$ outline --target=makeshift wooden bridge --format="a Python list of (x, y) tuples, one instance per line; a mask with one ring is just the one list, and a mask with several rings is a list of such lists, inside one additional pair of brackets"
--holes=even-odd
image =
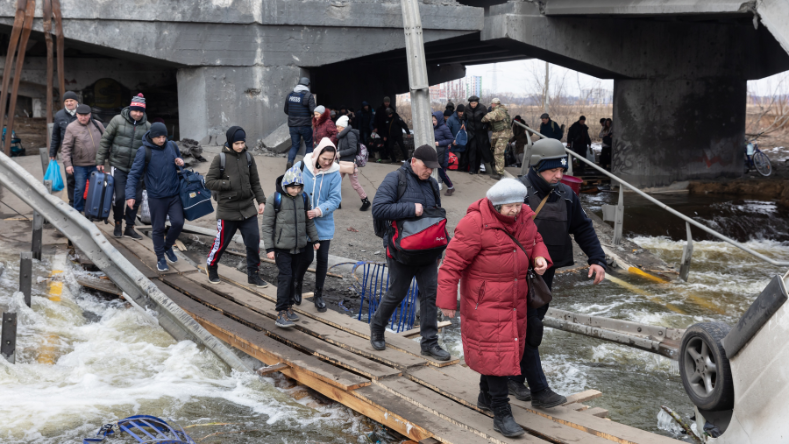
[(511, 399), (514, 418), (529, 433), (519, 438), (509, 439), (494, 431), (491, 415), (476, 408), (479, 375), (455, 359), (445, 363), (421, 355), (419, 342), (394, 334), (387, 334), (387, 350), (375, 351), (369, 343), (369, 328), (367, 324), (334, 311), (319, 313), (309, 301), (293, 308), (301, 318), (293, 329), (282, 329), (275, 326), (276, 287), (258, 288), (248, 286), (246, 274), (220, 264), (221, 284), (213, 285), (208, 282), (204, 271), (181, 260), (164, 273), (157, 272), (152, 242), (147, 236), (139, 242), (128, 238), (117, 239), (111, 236), (112, 226), (101, 223), (99, 227), (105, 231), (110, 242), (136, 267), (168, 296), (212, 334), (268, 366), (259, 370), (260, 374), (279, 372), (413, 440), (425, 443), (507, 443), (670, 444), (678, 441), (614, 422), (605, 418), (608, 412), (600, 408), (589, 408), (581, 403), (601, 395), (599, 391), (592, 390), (570, 396), (566, 405), (546, 410), (533, 409), (530, 403)]

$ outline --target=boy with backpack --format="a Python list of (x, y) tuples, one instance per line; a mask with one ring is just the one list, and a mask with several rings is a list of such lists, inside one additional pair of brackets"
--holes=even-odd
[(273, 205), (269, 205), (263, 213), (262, 234), (268, 258), (276, 261), (279, 271), (277, 287), (277, 296), (276, 309), (278, 313), (276, 325), (283, 328), (292, 328), (299, 317), (292, 311), (294, 283), (300, 264), (311, 257), (308, 248), (319, 249), (321, 244), (317, 242), (310, 245), (308, 239), (318, 239), (319, 237), (314, 221), (308, 217), (307, 212), (312, 209), (308, 198), (303, 192), (303, 179), (301, 170), (297, 166), (289, 168), (284, 175), (277, 178)]
[(217, 271), (220, 258), (237, 231), (241, 233), (246, 249), (248, 283), (262, 288), (268, 285), (258, 274), (260, 262), (259, 250), (260, 236), (257, 215), (264, 213), (266, 198), (261, 186), (259, 175), (254, 158), (247, 150), (245, 142), (246, 136), (245, 131), (240, 126), (232, 126), (226, 133), (227, 140), (220, 154), (215, 157), (205, 178), (206, 188), (212, 191), (217, 201), (217, 235), (207, 258), (207, 273), (209, 282), (213, 284), (221, 283)]

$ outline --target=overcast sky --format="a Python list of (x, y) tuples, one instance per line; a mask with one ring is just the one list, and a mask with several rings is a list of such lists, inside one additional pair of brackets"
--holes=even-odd
[[(494, 71), (496, 71), (496, 79), (497, 87), (495, 93), (512, 92), (522, 94), (538, 94), (542, 87), (542, 83), (545, 76), (545, 62), (534, 59), (528, 60), (479, 65), (467, 66), (467, 75), (483, 76), (483, 90), (491, 89), (493, 82)], [(556, 94), (557, 88), (562, 88), (565, 96), (579, 96), (580, 89), (601, 88), (613, 91), (613, 80), (600, 79), (555, 65), (550, 65), (550, 83), (552, 95)], [(785, 94), (789, 93), (789, 71), (760, 80), (748, 82), (748, 88), (752, 93), (765, 96), (772, 95), (776, 92)]]

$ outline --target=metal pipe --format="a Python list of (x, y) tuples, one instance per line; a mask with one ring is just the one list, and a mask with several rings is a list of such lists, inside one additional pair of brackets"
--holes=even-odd
[[(612, 179), (618, 182), (621, 186), (625, 186), (646, 199), (660, 208), (680, 218), (690, 224), (754, 256), (773, 265), (780, 266), (789, 266), (789, 261), (777, 261), (757, 252), (742, 244), (701, 224), (668, 206), (618, 177), (577, 154), (571, 150), (565, 147), (565, 151), (570, 155), (587, 164)], [(514, 121), (530, 132), (536, 134), (542, 138), (547, 138), (547, 137), (525, 125)]]

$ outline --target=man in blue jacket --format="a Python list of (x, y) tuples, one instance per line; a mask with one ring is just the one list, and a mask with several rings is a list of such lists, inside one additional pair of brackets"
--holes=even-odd
[(555, 121), (551, 120), (548, 113), (543, 113), (540, 118), (541, 119), (541, 123), (539, 132), (548, 138), (556, 139), (557, 140), (561, 140), (563, 136), (563, 129)]
[[(173, 142), (167, 140), (167, 128), (163, 123), (155, 122), (144, 136), (142, 149), (138, 149), (126, 182), (126, 196), (135, 196), (139, 181), (143, 176), (146, 185), (153, 235), (154, 250), (157, 257), (157, 267), (159, 271), (169, 271), (167, 262), (174, 263), (178, 260), (172, 248), (184, 225), (184, 214), (179, 192), (179, 183), (178, 168), (184, 165), (178, 146)], [(169, 215), (171, 227), (165, 240), (165, 222)], [(128, 207), (133, 209), (136, 199), (126, 199)]]
[[(430, 261), (429, 265), (423, 266), (402, 263), (398, 260), (397, 253), (389, 250), (388, 234), (383, 240), (387, 253), (387, 265), (389, 269), (389, 287), (382, 299), (370, 323), (372, 347), (378, 350), (384, 350), (386, 346), (384, 335), (386, 326), (395, 310), (404, 299), (415, 276), (419, 288), (420, 306), (420, 329), (422, 354), (443, 361), (450, 360), (450, 354), (438, 345), (436, 295), (439, 257), (425, 259)], [(416, 149), (410, 161), (402, 166), (407, 180), (404, 194), (399, 197), (400, 172), (396, 171), (388, 173), (378, 189), (374, 198), (372, 209), (374, 219), (394, 221), (421, 216), (426, 208), (440, 207), (441, 203), (437, 182), (431, 176), (433, 169), (439, 168), (436, 150), (427, 144)]]
[(303, 138), (306, 148), (306, 153), (312, 152), (313, 148), (313, 137), (312, 120), (314, 111), (316, 106), (315, 99), (309, 90), (310, 80), (309, 78), (304, 77), (300, 79), (298, 84), (285, 100), (284, 111), (288, 116), (288, 123), (292, 145), (288, 154), (287, 169), (291, 168), (300, 147), (300, 143)]

